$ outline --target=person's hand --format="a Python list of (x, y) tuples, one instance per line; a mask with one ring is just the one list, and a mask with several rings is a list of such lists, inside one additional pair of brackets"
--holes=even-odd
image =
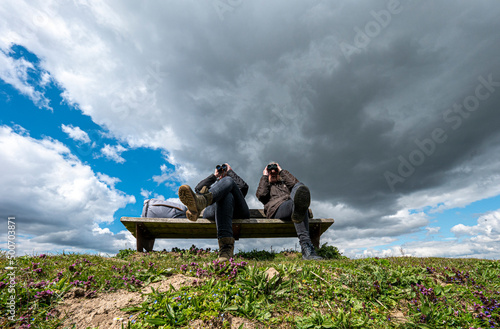
[(266, 165), (263, 171), (263, 175), (265, 176), (269, 176), (268, 175), (267, 165)]
[(282, 169), (278, 163), (276, 163), (276, 164), (278, 168), (278, 172), (279, 174), (282, 170)]
[(226, 166), (226, 170), (221, 172), (220, 174), (217, 170), (216, 168), (214, 172), (215, 177), (220, 178), (222, 178), (226, 176), (228, 171), (232, 169), (230, 165), (228, 163), (224, 163)]

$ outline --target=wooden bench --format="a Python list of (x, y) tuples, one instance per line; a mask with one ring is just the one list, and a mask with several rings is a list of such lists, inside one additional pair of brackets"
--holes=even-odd
[[(190, 221), (186, 218), (154, 218), (132, 217), (121, 217), (121, 221), (137, 240), (137, 251), (152, 251), (154, 245), (155, 239), (159, 238), (174, 239), (217, 239), (217, 234), (215, 221), (202, 218), (200, 218), (195, 222)], [(233, 235), (236, 240), (243, 238), (270, 238), (297, 237), (296, 231), (292, 222), (279, 219), (266, 219), (262, 209), (250, 209), (250, 219), (233, 219)], [(320, 243), (320, 236), (334, 223), (334, 219), (316, 219), (310, 218), (309, 225), (311, 239), (315, 247), (318, 248)]]

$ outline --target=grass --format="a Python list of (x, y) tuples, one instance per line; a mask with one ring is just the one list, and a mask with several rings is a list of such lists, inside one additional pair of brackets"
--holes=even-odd
[[(206, 327), (229, 328), (228, 316), (248, 319), (256, 327), (271, 328), (500, 328), (500, 262), (491, 260), (397, 257), (380, 259), (374, 258), (352, 260), (340, 255), (335, 247), (323, 245), (319, 252), (331, 259), (323, 261), (303, 261), (295, 251), (272, 252), (262, 251), (241, 252), (230, 263), (218, 263), (215, 251), (198, 249), (194, 246), (187, 250), (175, 249), (170, 252), (137, 253), (131, 250), (122, 250), (113, 258), (77, 254), (24, 256), (15, 258), (16, 318), (12, 321), (2, 314), (0, 328), (60, 328), (62, 321), (58, 315), (57, 307), (76, 286), (85, 292), (83, 298), (93, 298), (120, 290), (139, 291), (153, 282), (164, 280), (177, 273), (197, 278), (192, 284), (164, 292), (154, 290), (145, 296), (145, 302), (125, 309), (135, 319), (126, 323), (124, 328), (187, 328), (195, 320), (201, 320)], [(4, 253), (0, 258), (0, 300), (5, 313), (11, 294), (9, 260)], [(272, 277), (265, 272), (272, 267), (280, 274)]]

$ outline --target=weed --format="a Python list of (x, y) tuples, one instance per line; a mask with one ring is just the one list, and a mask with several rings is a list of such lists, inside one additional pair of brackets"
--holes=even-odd
[(255, 249), (253, 250), (248, 252), (242, 251), (240, 250), (236, 255), (236, 257), (238, 257), (249, 260), (253, 260), (262, 261), (271, 260), (275, 259), (277, 253), (273, 252), (269, 252), (264, 250), (259, 251)]
[(348, 258), (346, 257), (341, 255), (340, 251), (334, 246), (328, 246), (326, 242), (317, 250), (317, 254), (326, 259), (337, 259)]

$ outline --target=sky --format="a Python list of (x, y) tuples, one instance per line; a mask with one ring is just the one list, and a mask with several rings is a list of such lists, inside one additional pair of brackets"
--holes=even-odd
[[(0, 2), (0, 243), (2, 250), (7, 250), (8, 218), (14, 217), (17, 255), (66, 252), (112, 254), (122, 249), (135, 248), (135, 239), (120, 222), (121, 216), (140, 217), (145, 198), (176, 199), (179, 185), (194, 185), (214, 171), (215, 165), (226, 162), (250, 185), (246, 199), (250, 208), (264, 208), (254, 195), (265, 164), (276, 161), (310, 188), (315, 218), (335, 218), (335, 222), (320, 240), (334, 246), (350, 258), (402, 256), (431, 257), (467, 257), (500, 259), (500, 25), (500, 2), (491, 0), (441, 2), (402, 0), (359, 1), (239, 0), (97, 1), (85, 0), (8, 0)], [(235, 250), (300, 249), (296, 238), (279, 239), (243, 239), (236, 242)], [(157, 240), (155, 250), (190, 247), (217, 248), (217, 240)]]

